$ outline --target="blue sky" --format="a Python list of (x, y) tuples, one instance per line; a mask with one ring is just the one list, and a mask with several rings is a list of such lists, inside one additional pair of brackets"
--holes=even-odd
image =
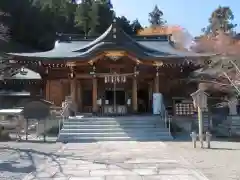
[(155, 5), (157, 4), (159, 8), (163, 11), (164, 15), (164, 19), (167, 20), (169, 25), (179, 25), (186, 29), (194, 36), (199, 35), (202, 28), (207, 26), (209, 17), (210, 17), (212, 11), (218, 7), (219, 5), (224, 6), (229, 6), (232, 10), (235, 16), (234, 23), (238, 24), (239, 27), (237, 29), (238, 33), (240, 30), (240, 9), (239, 11), (240, 4), (240, 0), (112, 0), (113, 8), (118, 16), (122, 15), (127, 16), (129, 20), (133, 20), (137, 18), (144, 26), (148, 24), (148, 13), (152, 11)]

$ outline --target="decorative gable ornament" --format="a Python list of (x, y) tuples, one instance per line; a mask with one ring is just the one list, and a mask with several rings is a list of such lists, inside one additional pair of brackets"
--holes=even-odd
[(193, 99), (193, 104), (195, 108), (199, 107), (201, 109), (206, 109), (207, 107), (207, 98), (209, 95), (205, 92), (202, 90), (200, 89), (195, 92), (191, 94), (191, 96)]
[(106, 57), (110, 58), (111, 60), (116, 61), (122, 57), (125, 56), (125, 52), (123, 51), (108, 51), (104, 52)]

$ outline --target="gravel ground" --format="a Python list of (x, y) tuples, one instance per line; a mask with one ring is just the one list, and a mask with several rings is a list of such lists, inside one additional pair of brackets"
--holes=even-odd
[(46, 143), (46, 144), (38, 142), (39, 143), (27, 142), (0, 142), (0, 180), (20, 180), (29, 173), (33, 171), (36, 171), (44, 162), (48, 157), (55, 158), (56, 158), (57, 153), (56, 152), (60, 149), (62, 145), (58, 143)]
[(207, 177), (211, 180), (240, 180), (240, 142), (215, 141), (213, 141), (211, 149), (199, 149), (199, 142), (197, 148), (193, 150), (191, 142), (184, 142), (167, 142), (171, 151), (176, 152), (180, 155), (186, 160), (190, 162), (193, 166), (199, 170)]

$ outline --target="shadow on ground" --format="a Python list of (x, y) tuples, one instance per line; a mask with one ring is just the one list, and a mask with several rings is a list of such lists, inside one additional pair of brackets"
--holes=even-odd
[[(103, 159), (103, 158), (97, 156), (89, 155), (74, 155), (71, 153), (47, 153), (40, 151), (30, 149), (22, 148), (2, 147), (1, 146), (0, 151), (10, 151), (13, 153), (19, 154), (18, 155), (20, 159), (24, 159), (30, 161), (30, 165), (23, 167), (18, 167), (19, 163), (20, 162), (14, 161), (6, 161), (0, 162), (0, 172), (2, 173), (6, 172), (17, 173), (27, 173), (25, 174), (32, 173), (33, 177), (38, 177), (38, 173), (42, 171), (37, 168), (37, 165), (35, 161), (33, 156), (38, 155), (44, 156), (46, 159), (48, 158), (50, 162), (54, 164), (55, 169), (50, 171), (54, 171), (52, 177), (50, 178), (54, 178), (57, 172), (59, 176), (59, 174), (62, 176), (69, 176), (64, 169), (60, 159), (62, 159), (77, 160), (88, 162), (96, 164), (113, 165), (121, 169), (129, 171), (133, 171), (131, 167), (126, 166), (125, 161), (129, 160), (133, 159), (128, 157), (121, 159), (123, 160), (114, 160), (114, 158), (111, 160), (108, 158)], [(184, 165), (174, 161), (173, 163), (169, 162), (165, 162), (160, 164), (156, 167), (156, 171), (159, 172), (164, 169), (165, 169), (188, 168)], [(49, 168), (47, 165), (45, 168)]]
[[(19, 148), (8, 147), (4, 146), (6, 147), (0, 147), (0, 152), (9, 152), (9, 156), (14, 155), (14, 160), (8, 160), (10, 159), (2, 160), (0, 162), (0, 172), (3, 173), (7, 172), (14, 173), (23, 173), (27, 174), (32, 172), (36, 172), (37, 170), (37, 163), (39, 166), (39, 162), (36, 162), (35, 158), (34, 160), (34, 156), (39, 156), (43, 157), (44, 160), (48, 158), (52, 161), (58, 163), (57, 158), (60, 157), (56, 154), (52, 153), (46, 153), (44, 152), (31, 149)], [(59, 166), (60, 168), (60, 163)]]

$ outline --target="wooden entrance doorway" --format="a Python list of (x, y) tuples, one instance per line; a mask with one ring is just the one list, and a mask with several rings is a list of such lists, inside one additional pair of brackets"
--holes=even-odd
[(114, 73), (115, 74), (107, 75), (104, 77), (105, 87), (105, 99), (104, 114), (126, 114), (127, 112), (126, 99), (125, 84), (127, 80), (126, 81), (126, 76), (120, 74)]
[(106, 90), (105, 93), (105, 102), (104, 112), (107, 114), (125, 114), (127, 113), (126, 106), (126, 94), (124, 90), (118, 89), (114, 89), (110, 90)]

